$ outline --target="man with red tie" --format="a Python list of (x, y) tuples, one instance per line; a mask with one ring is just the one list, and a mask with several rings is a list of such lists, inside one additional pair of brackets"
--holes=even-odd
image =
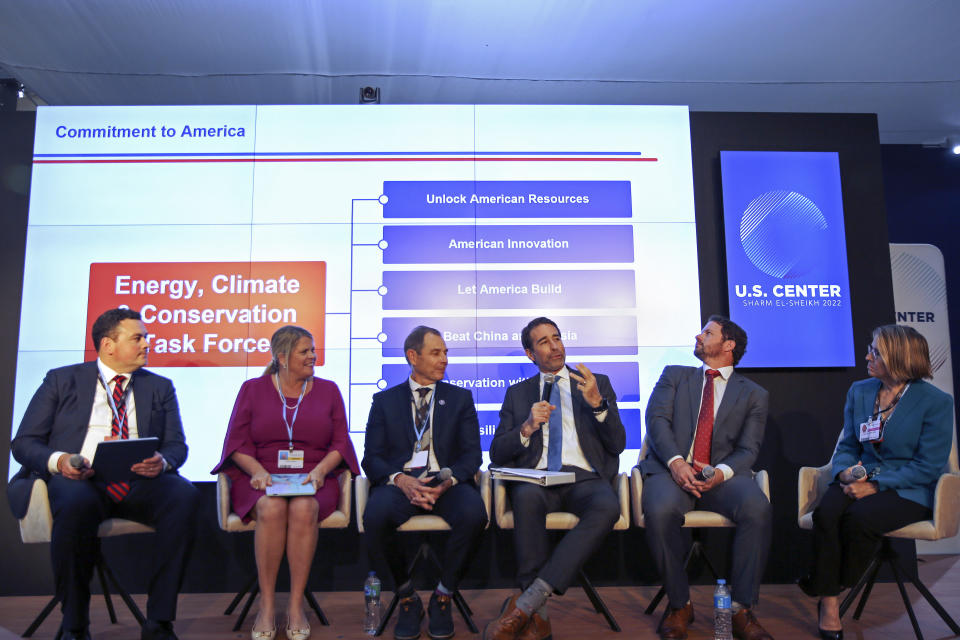
[[(28, 507), (30, 491), (35, 481), (46, 481), (53, 517), (51, 551), (57, 594), (63, 605), (62, 639), (89, 639), (89, 584), (99, 551), (98, 528), (101, 522), (114, 516), (144, 522), (157, 530), (153, 553), (143, 550), (143, 566), (154, 565), (149, 584), (146, 621), (141, 632), (141, 640), (176, 640), (171, 624), (175, 617), (177, 596), (196, 529), (198, 490), (175, 472), (186, 460), (187, 452), (175, 391), (171, 381), (143, 369), (149, 349), (148, 334), (138, 311), (120, 308), (106, 311), (94, 322), (91, 333), (98, 356), (97, 360), (50, 370), (27, 408), (11, 446), (13, 456), (23, 466), (8, 485), (9, 502), (16, 518), (23, 517)], [(94, 440), (158, 437), (158, 452), (132, 466), (133, 481), (104, 483), (81, 454), (91, 448)]]
[[(684, 561), (689, 548), (681, 530), (686, 512), (696, 509), (718, 512), (736, 522), (731, 567), (734, 636), (744, 640), (772, 638), (757, 621), (751, 607), (756, 601), (769, 547), (772, 521), (770, 504), (752, 477), (751, 468), (755, 462), (763, 439), (768, 407), (768, 394), (764, 389), (733, 370), (746, 351), (747, 335), (743, 329), (723, 316), (712, 315), (696, 339), (694, 355), (705, 363), (702, 367), (666, 366), (650, 397), (646, 411), (646, 457), (638, 463), (645, 480), (642, 501), (648, 543), (670, 601), (657, 633), (664, 639), (686, 639), (688, 626), (694, 618)], [(704, 479), (700, 473), (708, 464), (716, 470), (711, 479)]]

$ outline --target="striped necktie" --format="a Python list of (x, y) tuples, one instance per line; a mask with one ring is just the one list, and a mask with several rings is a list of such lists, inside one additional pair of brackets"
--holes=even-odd
[[(124, 384), (126, 377), (122, 375), (118, 375), (113, 378), (115, 384), (112, 396), (116, 411), (113, 416), (111, 434), (114, 438), (123, 439), (129, 439), (129, 430), (125, 402)], [(107, 485), (106, 490), (111, 499), (117, 502), (121, 502), (129, 492), (131, 486), (126, 482), (115, 482)]]

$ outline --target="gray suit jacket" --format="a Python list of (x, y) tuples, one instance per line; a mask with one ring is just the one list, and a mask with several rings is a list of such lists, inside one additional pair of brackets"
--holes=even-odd
[[(23, 467), (8, 484), (8, 498), (15, 517), (20, 518), (26, 513), (34, 478), (49, 480), (47, 461), (56, 450), (71, 453), (79, 452), (87, 432), (98, 380), (97, 362), (93, 361), (50, 370), (28, 406), (11, 446), (12, 455)], [(170, 466), (169, 472), (175, 472), (186, 460), (187, 450), (174, 387), (170, 380), (141, 368), (132, 374), (133, 394), (136, 405), (138, 437), (158, 437), (160, 442), (158, 450)]]
[[(645, 414), (648, 451), (645, 459), (639, 465), (643, 474), (668, 473), (667, 463), (674, 455), (686, 458), (693, 441), (702, 393), (703, 369), (699, 367), (679, 366), (666, 366), (650, 397)], [(768, 408), (768, 393), (763, 388), (734, 371), (729, 379), (715, 419), (711, 450), (711, 465), (726, 464), (737, 474), (747, 473), (755, 463), (763, 438)]]

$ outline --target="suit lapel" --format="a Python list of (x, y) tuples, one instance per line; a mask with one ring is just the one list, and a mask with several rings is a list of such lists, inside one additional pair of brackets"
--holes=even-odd
[(444, 427), (446, 415), (446, 390), (442, 382), (437, 381), (435, 388), (433, 401), (432, 430), (431, 434), (433, 450), (438, 462), (442, 459), (441, 453), (445, 448), (445, 442), (442, 442), (442, 436), (447, 433), (447, 429)]
[(714, 421), (714, 433), (716, 433), (719, 426), (723, 425), (724, 422), (734, 406), (738, 403), (740, 394), (743, 392), (743, 380), (735, 371), (727, 381), (723, 396)]
[(854, 420), (854, 426), (857, 430), (860, 424), (870, 418), (873, 412), (873, 408), (880, 385), (880, 381), (875, 379), (872, 384), (866, 385), (862, 388), (862, 392), (857, 400), (857, 413), (853, 416)]
[(152, 414), (152, 390), (149, 376), (144, 375), (138, 370), (131, 375), (131, 382), (133, 385), (133, 395), (136, 408), (137, 426), (138, 437), (142, 438), (152, 436), (157, 434), (152, 433), (152, 427), (150, 418)]
[(692, 443), (697, 424), (702, 396), (703, 378), (703, 370), (700, 368), (690, 368), (687, 379), (689, 387), (688, 390), (688, 399), (690, 410), (690, 422), (688, 430), (684, 435), (689, 446)]
[[(541, 429), (537, 429), (531, 436), (530, 445), (528, 448), (528, 454), (531, 459), (527, 462), (528, 466), (535, 467), (542, 454), (543, 444), (543, 435)], [(528, 406), (540, 401), (539, 372), (525, 381), (525, 394), (528, 402)], [(527, 419), (523, 416), (523, 420)]]
[[(920, 400), (920, 390), (914, 387), (920, 383), (912, 383), (910, 388), (906, 391), (897, 404), (890, 419), (885, 423), (883, 437), (886, 442), (891, 432), (895, 435), (900, 424), (913, 414), (913, 409)], [(903, 419), (898, 417), (903, 415)]]
[(397, 405), (395, 410), (402, 416), (401, 422), (404, 426), (404, 430), (411, 452), (416, 444), (416, 440), (415, 429), (420, 425), (414, 425), (413, 410), (413, 393), (410, 387), (409, 381), (405, 381), (402, 385), (397, 396)]
[(89, 426), (93, 406), (99, 381), (99, 372), (96, 360), (79, 368), (77, 375), (77, 383), (78, 405), (86, 410), (77, 413), (76, 419), (79, 427), (74, 431), (80, 436), (73, 450), (79, 451), (81, 447)]

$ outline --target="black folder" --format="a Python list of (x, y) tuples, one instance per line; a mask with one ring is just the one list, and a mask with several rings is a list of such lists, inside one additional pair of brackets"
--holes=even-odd
[(98, 443), (94, 455), (92, 466), (95, 472), (95, 477), (105, 482), (120, 482), (135, 479), (139, 476), (130, 470), (133, 465), (153, 456), (158, 448), (160, 440), (156, 437), (145, 437), (147, 438), (107, 440)]

